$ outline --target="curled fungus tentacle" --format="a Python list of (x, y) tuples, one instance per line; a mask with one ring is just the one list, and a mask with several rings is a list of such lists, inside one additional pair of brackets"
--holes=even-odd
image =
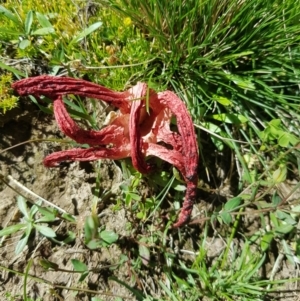
[[(149, 89), (145, 83), (138, 83), (128, 91), (122, 92), (116, 92), (100, 85), (83, 80), (64, 77), (57, 77), (45, 75), (21, 80), (14, 83), (13, 88), (21, 95), (27, 95), (31, 94), (37, 97), (44, 96), (54, 99), (54, 112), (56, 120), (62, 132), (77, 142), (83, 144), (89, 144), (89, 148), (77, 148), (53, 153), (44, 158), (44, 165), (48, 167), (55, 167), (64, 161), (88, 161), (100, 159), (112, 159), (116, 160), (128, 157), (132, 158), (133, 166), (142, 173), (150, 172), (153, 167), (145, 161), (147, 156), (155, 156), (175, 166), (182, 174), (187, 186), (185, 198), (179, 217), (173, 228), (181, 227), (188, 222), (196, 199), (197, 183), (198, 151), (196, 137), (192, 120), (183, 102), (171, 90), (158, 93)], [(114, 118), (108, 122), (104, 128), (98, 131), (81, 129), (70, 116), (65, 107), (62, 97), (69, 94), (90, 97), (101, 100), (114, 106), (119, 110)], [(176, 117), (177, 121), (178, 133), (171, 131), (170, 126), (172, 116)]]

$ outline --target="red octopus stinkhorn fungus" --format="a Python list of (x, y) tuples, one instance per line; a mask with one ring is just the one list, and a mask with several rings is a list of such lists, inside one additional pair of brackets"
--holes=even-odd
[[(172, 227), (176, 228), (182, 226), (189, 220), (196, 196), (197, 184), (198, 151), (195, 132), (191, 118), (183, 102), (171, 91), (157, 92), (149, 90), (145, 83), (139, 83), (125, 92), (116, 92), (99, 85), (83, 80), (65, 77), (39, 76), (14, 82), (13, 87), (21, 96), (30, 94), (39, 97), (43, 95), (54, 100), (54, 112), (56, 120), (63, 133), (79, 143), (91, 145), (89, 149), (77, 148), (53, 153), (44, 158), (44, 165), (48, 167), (59, 166), (60, 162), (69, 160), (86, 161), (101, 159), (119, 159), (131, 157), (133, 165), (140, 173), (149, 173), (153, 167), (144, 160), (148, 156), (156, 156), (175, 166), (182, 174), (187, 186), (185, 198), (178, 220)], [(99, 131), (82, 129), (72, 120), (65, 107), (62, 97), (68, 94), (72, 94), (99, 99), (119, 109), (108, 125)], [(171, 131), (170, 126), (171, 118), (174, 114), (177, 119), (178, 133)]]

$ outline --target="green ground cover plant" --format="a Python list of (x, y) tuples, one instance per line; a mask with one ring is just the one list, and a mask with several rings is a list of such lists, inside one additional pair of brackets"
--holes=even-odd
[[(108, 269), (110, 281), (117, 283), (130, 292), (132, 300), (266, 300), (286, 298), (284, 294), (298, 291), (286, 289), (286, 284), (299, 281), (293, 272), (299, 264), (300, 249), (298, 229), (300, 208), (300, 152), (300, 103), (299, 98), (300, 54), (300, 1), (214, 0), (210, 1), (176, 0), (108, 0), (86, 1), (69, 0), (45, 2), (39, 1), (7, 1), (0, 5), (0, 114), (13, 113), (20, 101), (10, 88), (10, 84), (17, 79), (43, 74), (83, 78), (100, 84), (114, 90), (124, 90), (142, 80), (157, 91), (172, 90), (186, 103), (197, 130), (200, 160), (199, 175), (199, 202), (204, 200), (212, 206), (195, 204), (201, 215), (194, 218), (189, 225), (177, 231), (171, 230), (185, 190), (184, 182), (176, 169), (158, 162), (159, 169), (145, 177), (134, 170), (129, 160), (120, 161), (122, 180), (119, 196), (113, 202), (113, 212), (118, 213), (124, 208), (129, 214), (123, 236), (100, 225), (99, 206), (112, 195), (112, 190), (101, 191), (101, 162), (93, 165), (97, 176), (89, 211), (82, 222), (80, 217), (55, 209), (33, 197), (33, 205), (20, 195), (16, 203), (23, 216), (20, 220), (0, 230), (0, 250), (12, 236), (17, 255), (24, 251), (30, 237), (41, 235), (56, 248), (70, 246), (82, 236), (86, 252), (103, 252), (115, 247), (123, 252)], [(30, 254), (36, 253), (31, 251), (24, 261), (28, 268), (22, 271), (0, 264), (0, 269), (20, 275), (26, 285), (27, 278), (51, 287), (53, 300), (60, 300), (59, 289), (68, 289), (87, 296), (92, 300), (125, 300), (126, 297), (89, 287), (89, 280), (100, 271), (90, 267), (86, 258), (72, 259), (72, 271), (44, 259), (38, 264), (47, 272), (52, 271), (81, 274), (78, 280), (71, 288), (29, 274)], [(64, 99), (72, 116), (82, 124), (97, 129), (102, 126), (99, 122), (99, 107), (93, 99), (89, 106), (79, 97)], [(52, 115), (52, 103), (46, 98), (42, 101), (29, 97), (44, 114)], [(125, 268), (130, 272), (126, 280), (112, 275), (114, 270)], [(279, 274), (284, 262), (290, 265), (290, 277)], [(23, 300), (32, 300), (25, 288), (22, 296)], [(63, 235), (57, 235), (61, 226), (69, 230)], [(54, 142), (61, 144), (74, 144), (58, 138)], [(19, 300), (8, 292), (6, 300)], [(10, 185), (6, 177), (1, 174), (1, 180)], [(150, 194), (142, 194), (146, 186)], [(74, 224), (81, 225), (78, 229), (74, 230)], [(282, 186), (289, 188), (283, 193)], [(10, 150), (3, 149), (1, 155)], [(173, 204), (166, 208), (168, 202)]]

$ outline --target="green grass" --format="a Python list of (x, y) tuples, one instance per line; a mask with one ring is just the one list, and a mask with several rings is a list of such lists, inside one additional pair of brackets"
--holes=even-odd
[[(181, 203), (184, 188), (180, 177), (170, 168), (164, 168), (146, 177), (133, 170), (129, 161), (121, 162), (123, 178), (120, 195), (113, 205), (113, 210), (118, 213), (123, 207), (131, 214), (123, 236), (99, 226), (97, 206), (101, 199), (108, 198), (111, 191), (102, 192), (100, 164), (95, 165), (98, 176), (92, 203), (82, 229), (84, 247), (92, 253), (112, 246), (122, 250), (122, 256), (114, 259), (115, 269), (126, 267), (130, 272), (130, 279), (126, 282), (113, 276), (111, 280), (128, 289), (137, 300), (265, 300), (284, 288), (287, 283), (298, 279), (284, 279), (278, 271), (283, 260), (295, 267), (299, 261), (299, 240), (297, 232), (300, 208), (295, 197), (293, 203), (288, 198), (300, 189), (299, 183), (286, 194), (281, 192), (281, 185), (300, 179), (299, 137), (300, 113), (299, 107), (300, 39), (300, 1), (216, 0), (208, 1), (100, 0), (85, 6), (85, 2), (64, 0), (47, 3), (36, 0), (17, 4), (8, 0), (0, 9), (4, 16), (0, 18), (1, 55), (0, 74), (2, 78), (8, 74), (17, 78), (43, 73), (83, 77), (116, 90), (124, 90), (137, 81), (145, 81), (156, 90), (170, 89), (176, 92), (186, 104), (197, 128), (201, 165), (199, 191), (204, 198), (220, 193), (228, 185), (233, 197), (225, 196), (225, 202), (215, 201), (212, 208), (201, 210), (201, 218), (196, 218), (188, 228), (174, 233), (168, 230)], [(66, 223), (70, 228), (74, 221), (47, 207), (47, 211), (34, 206), (29, 209), (23, 199), (18, 204), (23, 215), (33, 212), (25, 223), (17, 223), (0, 231), (1, 236), (12, 235), (20, 230), (22, 235), (16, 244), (17, 254), (23, 250), (32, 231), (51, 234), (52, 222)], [(68, 103), (73, 115), (96, 129), (99, 125), (95, 107), (92, 115), (79, 99)], [(74, 270), (81, 275), (74, 289), (82, 293), (82, 283), (97, 271), (88, 267), (87, 262), (72, 261)], [(61, 289), (58, 285), (48, 283), (45, 279), (14, 270), (8, 271), (42, 282), (56, 290)], [(72, 243), (78, 233), (70, 232), (64, 241), (51, 237), (56, 247)], [(64, 269), (44, 260), (41, 264), (46, 271)], [(221, 159), (224, 155), (227, 174), (221, 176), (215, 169), (222, 164)], [(151, 196), (144, 197), (140, 189), (146, 185), (152, 188)], [(44, 112), (51, 113), (51, 105), (37, 103)], [(46, 219), (47, 226), (40, 226), (37, 211)], [(275, 262), (269, 273), (264, 273), (271, 257)], [(253, 229), (247, 223), (254, 215), (257, 227)], [(14, 96), (7, 87), (3, 96), (9, 100)], [(167, 201), (173, 202), (171, 209), (164, 209)], [(212, 249), (219, 251), (212, 256)]]

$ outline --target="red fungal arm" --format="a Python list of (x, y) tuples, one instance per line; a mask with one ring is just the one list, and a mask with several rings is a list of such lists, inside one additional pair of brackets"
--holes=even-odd
[(143, 173), (147, 173), (151, 171), (151, 166), (146, 163), (144, 154), (143, 153), (143, 142), (140, 129), (140, 123), (144, 121), (141, 118), (141, 110), (145, 105), (145, 97), (147, 93), (147, 85), (139, 83), (131, 89), (132, 97), (130, 98), (131, 104), (131, 110), (129, 122), (129, 133), (131, 148), (131, 156), (133, 165), (139, 172)]
[(57, 77), (44, 75), (42, 76), (28, 78), (18, 81), (12, 84), (12, 87), (22, 96), (31, 94), (38, 97), (42, 95), (52, 98), (57, 98), (57, 96), (71, 94), (82, 96), (89, 97), (97, 99), (102, 100), (120, 109), (125, 112), (129, 112), (129, 103), (123, 100), (129, 95), (127, 91), (125, 92), (116, 92), (109, 89), (105, 87), (83, 80), (79, 79), (75, 79), (67, 77)]
[(198, 150), (195, 131), (192, 120), (184, 104), (173, 92), (169, 91), (158, 93), (158, 99), (168, 107), (177, 118), (177, 124), (178, 130), (182, 138), (183, 142), (182, 146), (183, 150), (185, 166), (185, 174), (183, 174), (186, 180), (191, 181), (197, 180), (197, 170), (199, 158), (198, 157)]
[[(59, 166), (60, 162), (69, 160), (86, 161), (101, 159), (121, 159), (131, 156), (134, 167), (141, 172), (145, 173), (150, 171), (150, 167), (145, 160), (145, 156), (156, 156), (175, 166), (182, 174), (187, 184), (187, 188), (184, 203), (174, 228), (182, 226), (189, 220), (194, 203), (196, 199), (197, 185), (198, 150), (194, 128), (192, 120), (183, 102), (173, 93), (169, 91), (158, 93), (147, 89), (147, 84), (140, 83), (125, 92), (116, 92), (99, 85), (82, 80), (65, 77), (41, 76), (22, 80), (15, 82), (12, 86), (21, 95), (31, 94), (38, 97), (43, 95), (54, 99), (54, 111), (57, 122), (61, 130), (68, 136), (79, 143), (88, 144), (93, 147), (85, 149), (79, 148), (53, 153), (44, 159), (45, 166), (50, 167)], [(106, 127), (98, 131), (81, 129), (69, 115), (62, 100), (62, 95), (72, 94), (100, 99), (120, 109), (117, 115)], [(170, 123), (172, 115), (176, 115), (179, 134), (170, 130)], [(149, 115), (145, 109), (146, 96), (149, 107)]]
[(78, 148), (73, 149), (69, 150), (56, 152), (49, 155), (45, 158), (43, 162), (46, 167), (58, 167), (60, 162), (69, 161), (90, 161), (102, 159), (108, 159), (117, 160), (125, 158), (130, 156), (130, 148), (125, 145), (118, 148), (111, 148), (111, 149), (104, 147), (95, 147), (86, 149)]
[(172, 226), (176, 228), (183, 226), (189, 219), (192, 211), (193, 205), (196, 199), (198, 177), (197, 173), (198, 161), (199, 161), (197, 144), (196, 140), (196, 136), (192, 120), (185, 106), (181, 100), (173, 93), (169, 91), (164, 91), (166, 92), (158, 93), (158, 99), (168, 107), (173, 113), (177, 119), (177, 124), (178, 130), (182, 138), (183, 158), (185, 169), (183, 175), (187, 184), (187, 188), (184, 202), (177, 222)]
[(96, 145), (107, 145), (111, 143), (115, 143), (121, 139), (124, 133), (121, 127), (115, 126), (109, 126), (99, 131), (91, 130), (85, 130), (80, 128), (73, 120), (70, 116), (66, 109), (61, 96), (59, 96), (54, 102), (54, 112), (55, 118), (62, 132), (77, 142), (83, 144), (88, 144), (93, 146)]

